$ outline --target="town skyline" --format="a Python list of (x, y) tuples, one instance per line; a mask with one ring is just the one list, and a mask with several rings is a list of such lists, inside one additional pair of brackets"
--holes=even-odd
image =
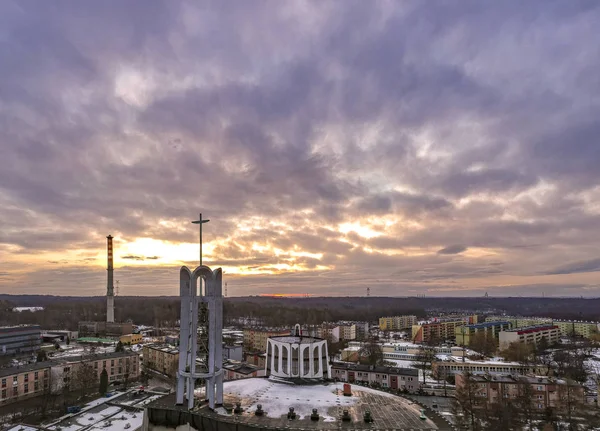
[(106, 235), (115, 236), (115, 280), (120, 282), (121, 295), (178, 295), (178, 266), (198, 263), (198, 230), (191, 222), (200, 212), (211, 222), (204, 225), (203, 263), (224, 269), (230, 296), (262, 295), (363, 296), (368, 286), (372, 296), (511, 296), (600, 297), (600, 241), (600, 82), (598, 78), (600, 4), (585, 1), (477, 2), (240, 2), (145, 2), (49, 3), (10, 1), (0, 3), (0, 58), (8, 58), (0, 66), (0, 293), (99, 296), (106, 291)]

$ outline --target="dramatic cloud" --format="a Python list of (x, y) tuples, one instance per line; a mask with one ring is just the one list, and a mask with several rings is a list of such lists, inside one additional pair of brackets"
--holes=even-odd
[(600, 94), (600, 5), (593, 1), (418, 2), (302, 1), (271, 2), (217, 1), (40, 2), (17, 0), (0, 3), (0, 292), (75, 294), (103, 294), (106, 234), (115, 236), (115, 261), (123, 294), (177, 294), (177, 266), (198, 264), (197, 226), (189, 223), (201, 213), (212, 221), (204, 226), (204, 259), (210, 266), (223, 265), (232, 295), (285, 292), (333, 295), (363, 294), (369, 286), (373, 295), (433, 295), (502, 294), (596, 295), (600, 232), (600, 100), (592, 95)]

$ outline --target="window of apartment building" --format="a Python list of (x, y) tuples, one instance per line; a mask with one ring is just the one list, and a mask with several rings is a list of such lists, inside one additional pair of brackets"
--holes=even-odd
[(118, 361), (119, 365), (123, 364), (122, 363), (122, 359), (121, 357)]
[(118, 367), (118, 374), (122, 374), (122, 367)]
[(543, 398), (543, 396), (542, 395), (538, 395), (537, 399), (538, 397), (538, 400), (542, 400)]
[(29, 387), (28, 384), (25, 384), (24, 387), (24, 392), (26, 395), (29, 391)]
[(16, 383), (18, 380), (18, 376), (13, 376), (13, 383)]
[(115, 359), (111, 360), (111, 367), (114, 366), (114, 360)]
[(538, 404), (538, 409), (542, 409), (543, 408), (543, 404)]
[(97, 370), (98, 368), (98, 362), (94, 362), (94, 369)]
[(39, 382), (35, 381), (37, 382), (34, 382), (34, 389), (35, 391), (39, 390)]
[(63, 373), (64, 372), (66, 373), (70, 371), (70, 367), (64, 367), (63, 369)]
[(542, 386), (537, 386), (537, 390), (539, 391), (543, 391), (544, 389), (544, 387)]
[(48, 376), (48, 370), (44, 370), (44, 378), (47, 378)]
[(17, 396), (18, 394), (18, 388), (19, 387), (15, 386), (13, 388), (13, 396)]
[(29, 374), (27, 373), (28, 374), (24, 374), (24, 382), (28, 382), (29, 380)]
[(39, 372), (37, 370), (34, 374), (34, 379), (37, 380), (38, 380), (39, 376)]
[(1, 387), (4, 388), (6, 387), (6, 378), (3, 378), (1, 382)]
[(103, 368), (106, 368), (106, 360), (104, 360), (103, 363)]
[(110, 370), (110, 374), (113, 375), (114, 373), (114, 368), (111, 368)]
[(1, 393), (3, 399), (6, 398), (7, 398), (7, 390), (5, 389), (3, 389)]

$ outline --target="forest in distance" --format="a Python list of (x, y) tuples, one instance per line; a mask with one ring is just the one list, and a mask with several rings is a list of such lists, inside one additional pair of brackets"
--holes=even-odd
[[(232, 297), (224, 299), (224, 324), (229, 325), (243, 318), (253, 318), (267, 326), (290, 326), (296, 323), (309, 324), (319, 324), (325, 321), (356, 320), (374, 322), (380, 317), (407, 314), (413, 314), (420, 318), (455, 313), (483, 313), (546, 317), (575, 320), (600, 320), (600, 299), (580, 298), (480, 298), (374, 297), (305, 297), (300, 298), (278, 297)], [(38, 324), (47, 329), (67, 329), (76, 330), (78, 322), (84, 320), (105, 320), (105, 297), (75, 297), (36, 295), (0, 295), (0, 325), (25, 324)], [(115, 298), (115, 315), (117, 321), (131, 321), (137, 324), (159, 327), (174, 327), (179, 318), (180, 302), (178, 297), (131, 297), (123, 296)], [(44, 307), (41, 311), (11, 312), (16, 307)]]

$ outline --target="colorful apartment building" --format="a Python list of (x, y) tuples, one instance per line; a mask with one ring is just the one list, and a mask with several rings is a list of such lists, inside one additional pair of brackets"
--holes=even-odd
[(423, 322), (412, 326), (412, 340), (416, 343), (436, 343), (451, 339), (455, 339), (456, 329), (466, 324), (465, 320), (450, 320), (448, 321), (440, 320), (438, 321)]
[(486, 337), (492, 337), (498, 342), (500, 332), (511, 329), (511, 324), (507, 321), (490, 321), (492, 322), (487, 322), (470, 325), (465, 325), (458, 328), (455, 332), (457, 344), (463, 346), (470, 346), (471, 341), (476, 334), (483, 333)]
[(412, 328), (412, 326), (417, 324), (417, 317), (413, 315), (399, 315), (401, 316), (383, 317), (379, 318), (379, 326), (380, 330), (384, 331), (401, 330)]
[(500, 349), (504, 349), (514, 342), (518, 342), (528, 344), (537, 344), (544, 338), (549, 345), (556, 343), (559, 341), (561, 334), (558, 326), (550, 324), (546, 324), (544, 325), (538, 325), (513, 329), (500, 332), (499, 337), (499, 341)]
[(561, 336), (573, 336), (573, 335), (582, 337), (587, 338), (600, 333), (600, 323), (598, 322), (572, 321), (560, 320), (553, 320), (552, 323), (560, 329)]

